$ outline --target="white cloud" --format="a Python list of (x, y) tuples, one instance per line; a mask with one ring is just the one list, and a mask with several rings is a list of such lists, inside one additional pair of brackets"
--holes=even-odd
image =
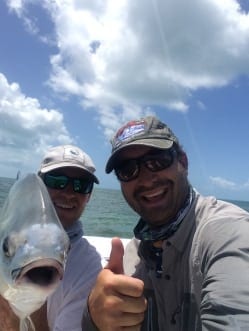
[(246, 182), (245, 182), (243, 186), (244, 186), (244, 187), (249, 189), (249, 180)]
[(199, 109), (203, 111), (207, 110), (206, 109), (206, 107), (205, 104), (201, 101), (199, 100), (198, 99), (196, 104), (198, 108)]
[(84, 1), (62, 0), (44, 0), (39, 3), (31, 0), (9, 0), (9, 6), (25, 19), (33, 20), (28, 15), (28, 7), (30, 3), (43, 6), (48, 12), (54, 24), (57, 41), (58, 53), (51, 55), (51, 64), (52, 68), (49, 84), (55, 91), (80, 96), (83, 107), (98, 107), (101, 126), (105, 125), (106, 132), (111, 131), (113, 121), (107, 123), (102, 115), (106, 116), (106, 109), (119, 109), (117, 121), (132, 109), (137, 117), (137, 108), (144, 114), (143, 107), (158, 105), (182, 112), (188, 111), (188, 98), (192, 91), (201, 88), (219, 87), (228, 84), (239, 75), (249, 73), (249, 15), (241, 10), (239, 3), (234, 0), (191, 0), (187, 1), (171, 0), (164, 1), (156, 0), (92, 0)]
[(235, 191), (235, 190), (239, 191), (248, 190), (249, 188), (249, 179), (247, 182), (240, 184), (234, 182), (221, 177), (216, 176), (210, 176), (209, 178), (212, 184), (216, 186), (218, 188)]
[(18, 169), (25, 169), (28, 171), (36, 171), (41, 159), (41, 155), (46, 151), (48, 147), (52, 145), (72, 142), (63, 122), (63, 116), (58, 110), (42, 108), (38, 100), (33, 98), (27, 97), (22, 93), (18, 84), (14, 83), (10, 84), (4, 75), (0, 73), (0, 154), (5, 155), (4, 159), (1, 159), (0, 172), (12, 176), (16, 173)]
[(219, 177), (215, 177), (211, 176), (209, 177), (211, 182), (218, 187), (229, 189), (236, 189), (236, 187), (237, 187), (235, 183), (226, 179)]

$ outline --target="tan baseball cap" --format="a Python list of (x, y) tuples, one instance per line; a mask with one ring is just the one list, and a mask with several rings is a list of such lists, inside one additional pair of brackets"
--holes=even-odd
[(78, 147), (71, 145), (60, 145), (62, 146), (51, 147), (45, 155), (41, 163), (40, 169), (40, 173), (46, 173), (51, 171), (57, 169), (65, 167), (74, 167), (79, 168), (87, 172), (92, 177), (94, 182), (98, 184), (99, 182), (98, 178), (93, 174), (96, 170), (93, 162), (89, 155)]

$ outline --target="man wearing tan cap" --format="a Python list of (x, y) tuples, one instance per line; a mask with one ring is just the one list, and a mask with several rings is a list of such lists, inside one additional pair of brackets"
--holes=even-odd
[[(95, 167), (89, 155), (76, 146), (68, 145), (64, 145), (51, 148), (46, 154), (43, 159), (38, 173), (43, 180), (47, 188), (59, 218), (70, 239), (70, 249), (67, 260), (64, 276), (59, 286), (53, 294), (47, 299), (47, 304), (31, 316), (37, 331), (82, 331), (81, 327), (82, 311), (90, 290), (96, 279), (97, 275), (101, 269), (101, 259), (95, 248), (83, 237), (83, 228), (80, 218), (90, 198), (95, 183), (99, 183), (98, 178), (94, 175)], [(8, 311), (8, 306), (7, 302), (1, 302), (0, 313), (1, 322), (0, 323), (1, 331), (19, 331), (18, 321), (12, 312)]]

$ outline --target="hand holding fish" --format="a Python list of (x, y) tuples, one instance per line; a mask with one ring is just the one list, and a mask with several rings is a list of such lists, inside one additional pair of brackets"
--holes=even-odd
[(19, 318), (15, 315), (10, 307), (9, 303), (0, 295), (0, 331), (18, 331), (19, 329)]
[(123, 329), (135, 331), (140, 330), (147, 304), (143, 294), (144, 283), (140, 280), (123, 274), (123, 258), (124, 250), (122, 242), (119, 238), (112, 238), (112, 248), (109, 261), (106, 267), (99, 274), (96, 284), (89, 297), (88, 306), (92, 319), (100, 331), (117, 331)]

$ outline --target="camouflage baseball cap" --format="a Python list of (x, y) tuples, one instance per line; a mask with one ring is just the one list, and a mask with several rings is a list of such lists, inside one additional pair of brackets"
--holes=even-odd
[(178, 139), (167, 125), (154, 116), (150, 116), (140, 119), (131, 121), (122, 126), (116, 133), (111, 141), (112, 147), (112, 153), (106, 165), (106, 173), (110, 173), (113, 169), (118, 155), (120, 151), (129, 146), (134, 145), (142, 145), (156, 148), (161, 149), (169, 149), (175, 144), (179, 145)]

